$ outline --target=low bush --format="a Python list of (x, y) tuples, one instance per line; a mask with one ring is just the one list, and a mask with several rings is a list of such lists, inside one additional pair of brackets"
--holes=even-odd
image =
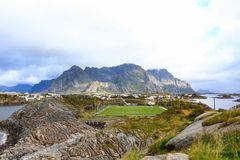
[(168, 152), (168, 151), (165, 146), (168, 141), (174, 137), (172, 134), (168, 134), (167, 136), (163, 138), (158, 140), (150, 146), (149, 145), (149, 149), (148, 153), (152, 155), (160, 154), (164, 154)]
[(221, 113), (217, 114), (214, 116), (208, 119), (203, 122), (203, 126), (208, 126), (219, 123), (228, 123), (234, 121), (231, 119), (235, 119), (233, 118), (240, 116), (240, 109), (235, 109), (237, 110), (233, 110), (225, 111)]
[(103, 102), (102, 100), (98, 98), (85, 95), (65, 95), (61, 96), (63, 97), (65, 103), (69, 104), (75, 109), (77, 113), (79, 118), (86, 119), (93, 116), (96, 112), (98, 110), (103, 106)]

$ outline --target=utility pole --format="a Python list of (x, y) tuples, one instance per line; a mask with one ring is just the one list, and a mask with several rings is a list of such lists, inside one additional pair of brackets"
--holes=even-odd
[(177, 89), (178, 95), (177, 96), (179, 108), (181, 108), (180, 105), (180, 91), (177, 83)]
[(216, 97), (213, 97), (214, 103), (214, 112), (215, 110), (216, 102), (215, 101)]

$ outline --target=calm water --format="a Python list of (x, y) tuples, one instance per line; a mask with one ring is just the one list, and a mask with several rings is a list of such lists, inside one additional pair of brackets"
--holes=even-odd
[[(235, 96), (233, 99), (219, 99), (217, 98), (215, 99), (216, 109), (222, 108), (223, 109), (229, 109), (235, 106), (240, 104), (240, 102), (234, 102), (234, 100), (239, 99), (240, 99), (240, 97)], [(202, 95), (207, 97), (207, 99), (195, 99), (195, 101), (203, 103), (207, 105), (212, 108), (214, 108), (214, 102), (213, 97), (217, 97), (219, 95), (215, 94), (210, 94), (206, 95)]]
[[(18, 105), (20, 106), (0, 106), (0, 121), (7, 119), (9, 116), (23, 107), (23, 105)], [(6, 139), (7, 139), (7, 135), (4, 133), (0, 132), (0, 145), (5, 143)]]
[(0, 121), (4, 120), (11, 116), (11, 114), (17, 111), (23, 107), (25, 105), (19, 105), (17, 106), (0, 106)]

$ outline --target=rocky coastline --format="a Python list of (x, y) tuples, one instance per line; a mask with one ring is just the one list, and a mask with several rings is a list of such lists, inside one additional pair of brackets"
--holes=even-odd
[[(79, 119), (79, 111), (64, 100), (64, 98), (46, 98), (27, 105), (13, 114), (6, 120), (0, 122), (0, 132), (6, 133), (5, 138), (7, 134), (6, 143), (0, 144), (0, 159), (8, 160), (12, 159), (27, 160), (49, 159), (64, 160), (70, 159), (99, 160), (114, 160), (121, 159), (133, 149), (141, 149), (142, 159), (148, 160), (177, 159), (175, 158), (186, 160), (190, 158), (184, 151), (201, 137), (205, 134), (219, 133), (222, 134), (239, 131), (240, 127), (239, 122), (239, 110), (232, 110), (225, 112), (218, 112), (208, 111), (200, 115), (187, 127), (172, 138), (166, 141), (164, 148), (168, 150), (167, 154), (157, 155), (159, 154), (149, 154), (149, 148), (153, 143), (153, 139), (149, 137), (142, 138), (137, 132), (126, 132), (118, 128), (108, 128), (110, 123), (116, 123), (121, 126), (121, 121), (117, 120), (113, 122), (109, 121), (107, 123), (98, 121), (88, 121), (84, 122)], [(227, 117), (230, 119), (224, 119), (215, 122), (215, 115), (219, 118)], [(183, 152), (181, 153), (171, 153), (172, 150), (176, 152)], [(169, 112), (167, 115), (171, 115), (170, 109)], [(181, 114), (179, 111), (175, 114)]]
[(16, 112), (10, 117), (7, 120), (0, 122), (0, 131), (5, 131), (8, 135), (6, 144), (0, 145), (0, 159), (47, 159), (51, 158), (58, 159), (79, 159), (83, 158), (92, 159), (118, 159), (132, 147), (125, 147), (130, 146), (135, 143), (134, 139), (129, 140), (129, 137), (120, 135), (116, 136), (111, 135), (101, 132), (101, 130), (96, 129), (84, 123), (79, 122), (75, 115), (74, 110), (62, 103), (60, 99), (49, 98), (26, 106)]

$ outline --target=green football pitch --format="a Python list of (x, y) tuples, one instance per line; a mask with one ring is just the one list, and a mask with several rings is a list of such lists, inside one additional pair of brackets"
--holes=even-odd
[(154, 116), (158, 114), (162, 114), (161, 113), (166, 110), (165, 109), (159, 106), (108, 106), (97, 113), (98, 118), (99, 117), (106, 116), (123, 116), (127, 115), (138, 116)]

